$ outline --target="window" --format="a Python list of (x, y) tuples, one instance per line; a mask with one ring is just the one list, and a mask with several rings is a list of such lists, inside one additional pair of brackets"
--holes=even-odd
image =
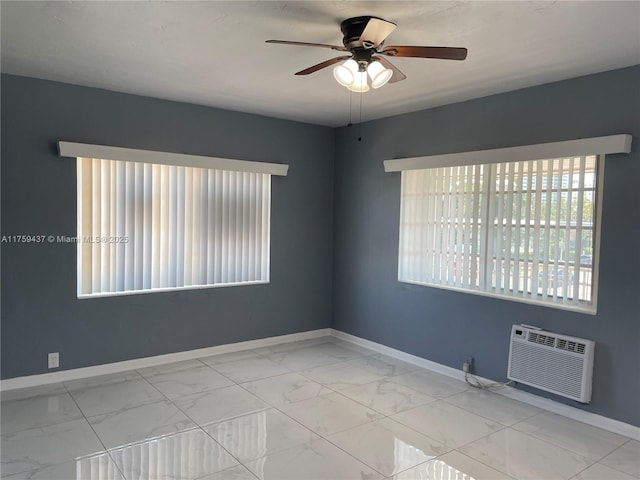
[[(473, 161), (469, 154), (477, 154), (475, 159), (504, 158), (507, 150), (516, 157), (531, 157), (530, 146), (450, 155), (458, 160), (464, 155), (467, 164), (448, 166), (446, 156), (385, 161), (386, 171), (402, 171), (398, 266), (398, 281), (459, 290), (595, 313), (597, 298), (598, 224), (604, 155), (585, 154), (537, 160), (510, 161), (497, 163)], [(441, 163), (431, 168), (416, 168), (430, 163)]]
[[(135, 161), (117, 160), (81, 156), (77, 158), (78, 203), (77, 208), (78, 223), (77, 250), (78, 275), (77, 292), (79, 297), (257, 283), (268, 283), (270, 266), (271, 173), (142, 162), (134, 155)], [(242, 169), (255, 162), (221, 160), (226, 168), (233, 161)], [(269, 170), (269, 164), (258, 164), (257, 170)], [(180, 156), (179, 163), (195, 163), (183, 161), (190, 156)]]

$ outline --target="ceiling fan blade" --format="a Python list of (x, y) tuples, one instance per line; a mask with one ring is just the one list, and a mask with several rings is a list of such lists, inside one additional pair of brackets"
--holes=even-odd
[(384, 67), (392, 70), (393, 74), (388, 83), (393, 83), (401, 81), (407, 78), (405, 74), (402, 72), (394, 65), (385, 58), (378, 56), (373, 56), (372, 58), (379, 61)]
[(418, 46), (388, 46), (378, 53), (396, 57), (408, 57), (431, 58), (455, 60), (464, 60), (467, 55), (467, 49), (460, 47), (440, 47)]
[(320, 63), (298, 72), (294, 75), (307, 75), (315, 72), (319, 70), (335, 64), (348, 59), (352, 56), (340, 56)]
[(327, 48), (340, 51), (349, 51), (345, 47), (326, 44), (313, 43), (305, 42), (287, 41), (281, 40), (267, 40), (266, 43), (279, 44), (291, 45), (316, 47)]
[(367, 48), (375, 48), (379, 46), (396, 27), (396, 24), (379, 18), (371, 17), (368, 22), (360, 37), (360, 43)]

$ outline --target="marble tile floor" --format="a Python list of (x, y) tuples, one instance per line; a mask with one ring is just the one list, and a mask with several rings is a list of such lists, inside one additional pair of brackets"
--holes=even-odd
[(464, 383), (343, 342), (326, 337), (192, 360), (127, 372), (2, 393), (0, 434), (1, 478), (52, 480), (413, 480), (529, 479), (536, 480), (623, 480), (640, 478), (640, 442), (547, 412), (490, 392), (478, 391)]

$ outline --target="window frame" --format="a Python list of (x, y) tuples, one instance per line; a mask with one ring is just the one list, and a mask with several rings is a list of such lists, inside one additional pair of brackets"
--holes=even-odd
[[(385, 172), (400, 172), (408, 170), (419, 170), (431, 168), (470, 165), (480, 165), (496, 163), (508, 163), (518, 161), (596, 155), (596, 176), (594, 214), (594, 222), (592, 264), (592, 291), (591, 302), (587, 303), (570, 304), (551, 301), (545, 296), (532, 297), (509, 295), (503, 293), (458, 286), (435, 284), (400, 279), (400, 249), (401, 235), (398, 241), (398, 282), (455, 291), (476, 295), (595, 315), (597, 310), (599, 283), (599, 252), (601, 241), (601, 226), (605, 159), (607, 154), (616, 153), (629, 153), (631, 149), (631, 136), (623, 134), (610, 136), (526, 146), (489, 150), (397, 159), (384, 161)], [(480, 264), (487, 264), (488, 260), (480, 260)], [(399, 229), (403, 228), (399, 220)]]

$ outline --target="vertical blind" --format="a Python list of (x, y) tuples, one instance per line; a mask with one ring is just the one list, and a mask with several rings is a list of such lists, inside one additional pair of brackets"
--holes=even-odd
[(84, 295), (269, 281), (271, 175), (267, 174), (78, 157), (77, 162), (78, 202), (78, 295)]
[(592, 302), (594, 235), (596, 199), (597, 156), (581, 156), (565, 158), (408, 170), (402, 172), (399, 254), (399, 280), (409, 282), (466, 289), (563, 304), (578, 305)]

